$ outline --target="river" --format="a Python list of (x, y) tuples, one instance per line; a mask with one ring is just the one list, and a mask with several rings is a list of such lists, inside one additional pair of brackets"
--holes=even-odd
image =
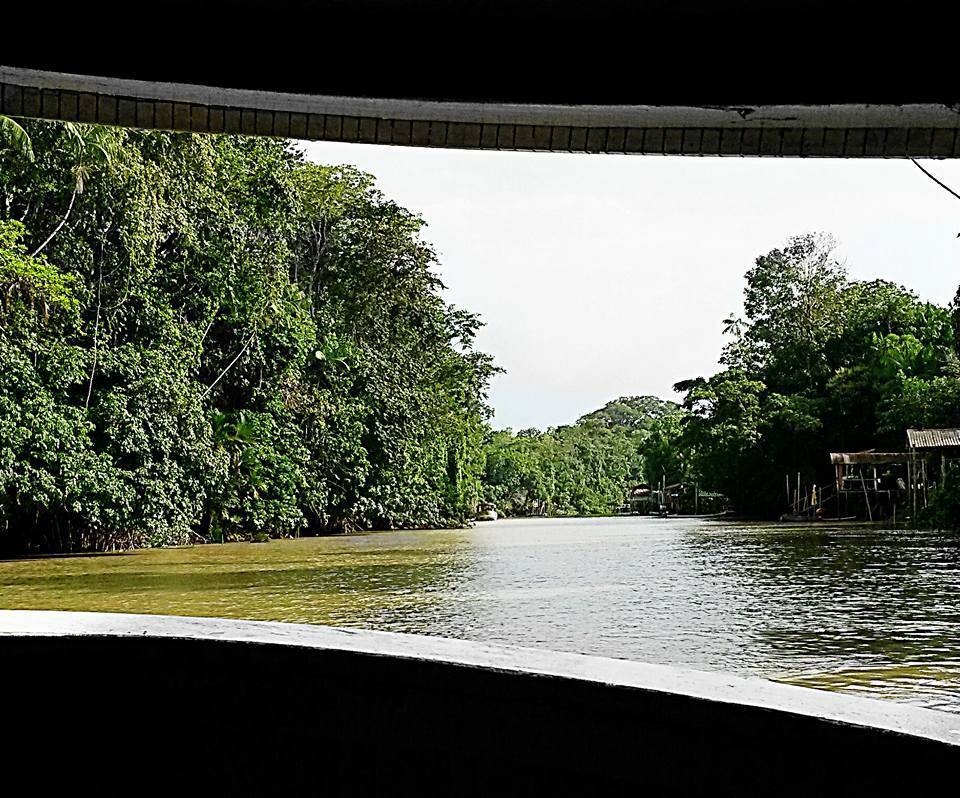
[(351, 626), (515, 644), (754, 675), (819, 688), (852, 692), (960, 713), (960, 535), (851, 526), (731, 523), (690, 519), (612, 518), (604, 519), (520, 519), (481, 524), (470, 530), (396, 532), (93, 555), (0, 561), (0, 607), (202, 615)]

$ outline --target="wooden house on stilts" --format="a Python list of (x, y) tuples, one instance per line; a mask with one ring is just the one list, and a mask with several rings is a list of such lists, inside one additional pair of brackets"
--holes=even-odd
[(855, 452), (830, 453), (830, 458), (835, 470), (835, 518), (875, 520), (904, 518), (908, 504), (909, 466), (910, 455), (906, 452), (878, 452), (874, 450)]
[(879, 452), (874, 450), (829, 453), (835, 472), (835, 511), (820, 517), (851, 518), (873, 521), (911, 518), (928, 505), (932, 491), (941, 486), (949, 471), (960, 458), (960, 429), (907, 429), (907, 450), (902, 452)]
[(908, 448), (910, 457), (908, 465), (910, 470), (911, 506), (914, 516), (920, 507), (927, 507), (930, 491), (942, 485), (949, 471), (960, 457), (960, 428), (946, 428), (944, 429), (907, 429)]

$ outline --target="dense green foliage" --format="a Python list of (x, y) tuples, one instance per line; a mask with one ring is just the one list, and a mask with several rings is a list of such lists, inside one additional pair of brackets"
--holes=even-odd
[[(239, 137), (201, 137), (33, 122), (24, 126), (0, 119), (0, 551), (63, 550), (463, 523), (483, 499), (507, 514), (603, 514), (620, 507), (631, 484), (692, 481), (727, 494), (742, 513), (773, 516), (783, 510), (783, 475), (800, 473), (806, 483), (830, 484), (829, 450), (902, 449), (905, 427), (960, 425), (960, 293), (951, 310), (921, 301), (907, 289), (884, 281), (853, 281), (832, 255), (833, 242), (822, 236), (802, 236), (758, 259), (746, 275), (743, 318), (727, 318), (720, 372), (680, 383), (683, 406), (650, 397), (623, 397), (565, 427), (517, 432), (488, 430), (485, 389), (496, 367), (473, 346), (479, 319), (442, 301), (431, 248), (421, 239), (422, 221), (377, 192), (371, 177), (349, 168), (312, 165), (285, 142)], [(954, 473), (939, 490), (925, 516), (929, 524), (960, 524), (960, 477)]]
[(832, 254), (834, 244), (828, 237), (808, 235), (792, 239), (787, 246), (760, 257), (746, 275), (744, 319), (727, 319), (726, 331), (729, 337), (717, 375), (681, 382), (676, 389), (686, 392), (682, 447), (704, 483), (729, 495), (740, 512), (770, 516), (783, 511), (784, 475), (800, 473), (806, 484), (832, 484), (834, 477), (826, 454), (831, 451), (904, 450), (906, 427), (960, 426), (960, 382), (957, 366), (956, 313), (920, 300), (907, 289), (885, 281), (853, 282)]
[(545, 431), (525, 430), (514, 434), (509, 430), (492, 433), (486, 443), (485, 497), (507, 515), (585, 515), (610, 513), (623, 503), (626, 490), (632, 484), (647, 481), (659, 483), (664, 475), (669, 483), (679, 478), (685, 469), (676, 442), (680, 431), (678, 405), (651, 397), (623, 397), (583, 417), (575, 424)]
[(473, 349), (477, 317), (445, 304), (433, 271), (434, 254), (421, 237), (422, 221), (375, 191), (370, 177), (354, 170), (310, 165), (287, 143), (262, 139), (135, 132), (65, 124), (29, 123), (29, 156), (22, 141), (0, 148), (0, 547), (10, 550), (98, 548), (363, 528), (460, 523), (471, 514), (480, 496), (486, 384), (494, 369), (489, 357)]
[[(689, 481), (729, 496), (735, 509), (750, 516), (775, 517), (784, 511), (784, 476), (800, 474), (804, 484), (833, 485), (834, 473), (827, 455), (830, 451), (904, 450), (906, 428), (960, 426), (960, 294), (951, 309), (921, 301), (909, 289), (884, 281), (853, 281), (833, 255), (834, 242), (827, 236), (805, 235), (759, 258), (745, 276), (744, 317), (724, 320), (728, 340), (716, 375), (679, 382), (675, 389), (686, 395), (681, 407), (650, 397), (618, 400), (570, 425), (545, 432), (494, 433), (487, 443), (486, 496), (508, 514), (583, 514), (611, 512), (632, 484)], [(942, 526), (960, 527), (960, 473), (952, 472), (932, 497), (931, 505), (917, 521)]]

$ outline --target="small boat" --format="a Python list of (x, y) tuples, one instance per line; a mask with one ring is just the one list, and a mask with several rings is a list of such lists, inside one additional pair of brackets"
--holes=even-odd
[(779, 521), (784, 522), (798, 523), (815, 522), (823, 522), (827, 523), (845, 521), (855, 521), (860, 520), (855, 515), (840, 517), (831, 517), (820, 515), (805, 513), (785, 513), (780, 516)]
[(474, 521), (496, 521), (499, 516), (493, 504), (482, 504), (480, 507), (475, 517)]

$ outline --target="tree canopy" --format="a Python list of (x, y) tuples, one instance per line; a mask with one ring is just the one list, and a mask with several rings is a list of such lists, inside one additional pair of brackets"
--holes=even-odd
[[(632, 484), (691, 481), (727, 494), (740, 512), (770, 516), (782, 510), (782, 474), (800, 472), (806, 482), (830, 482), (826, 451), (901, 447), (906, 426), (960, 426), (960, 292), (950, 309), (921, 300), (907, 288), (885, 281), (852, 281), (827, 235), (804, 235), (758, 258), (746, 274), (743, 316), (724, 319), (726, 342), (717, 374), (678, 382), (682, 405), (648, 396), (622, 397), (566, 426), (546, 430), (494, 431), (488, 427), (487, 386), (497, 366), (475, 347), (479, 317), (444, 301), (434, 252), (422, 236), (424, 221), (378, 192), (372, 177), (349, 167), (312, 164), (288, 141), (148, 132), (0, 119), (0, 549), (7, 551), (98, 549), (369, 529), (463, 524), (484, 499), (508, 514), (603, 514), (617, 509)], [(960, 486), (944, 485), (934, 509), (938, 518), (960, 520)]]
[(22, 125), (31, 148), (28, 158), (22, 137), (0, 151), (0, 545), (7, 550), (98, 548), (366, 528), (460, 523), (472, 514), (481, 492), (487, 382), (495, 369), (490, 357), (474, 348), (478, 317), (444, 302), (434, 253), (421, 236), (423, 221), (379, 193), (370, 176), (351, 168), (312, 165), (289, 143), (259, 138), (196, 136), (33, 122)]
[(800, 472), (807, 484), (832, 484), (833, 478), (826, 455), (829, 451), (902, 450), (907, 426), (960, 426), (960, 385), (957, 368), (956, 311), (923, 301), (907, 288), (885, 281), (854, 281), (833, 254), (835, 242), (827, 236), (807, 235), (794, 238), (785, 246), (760, 257), (746, 275), (744, 318), (726, 320), (728, 340), (716, 375), (684, 381), (675, 386), (685, 393), (683, 444), (695, 469), (707, 484), (728, 494), (742, 512), (769, 515), (781, 511), (783, 475)]

